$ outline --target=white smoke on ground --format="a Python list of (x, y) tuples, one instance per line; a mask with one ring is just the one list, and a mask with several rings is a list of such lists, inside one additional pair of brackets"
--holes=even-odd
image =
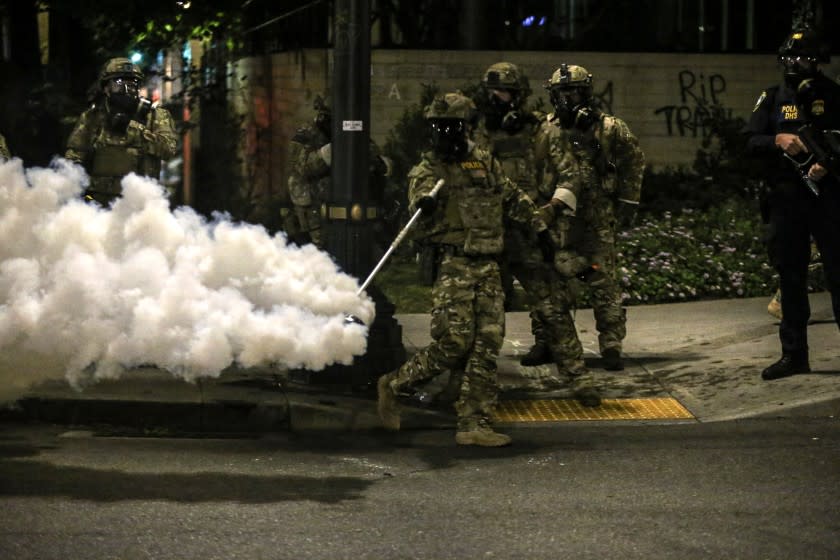
[(79, 199), (87, 178), (82, 168), (59, 158), (48, 168), (24, 169), (19, 159), (0, 164), (0, 400), (10, 400), (39, 381), (64, 377), (77, 386), (96, 380), (118, 377), (127, 368), (152, 364), (187, 380), (218, 375), (229, 366), (253, 367), (273, 364), (319, 370), (333, 363), (347, 364), (366, 351), (367, 327), (344, 320), (350, 313), (370, 325), (375, 309), (370, 298), (357, 296), (358, 280), (339, 271), (329, 256), (310, 245), (298, 248), (281, 234), (272, 236), (261, 226), (234, 223), (222, 217), (209, 222), (189, 208), (171, 209), (160, 184), (132, 174), (123, 179), (123, 196), (108, 210)]

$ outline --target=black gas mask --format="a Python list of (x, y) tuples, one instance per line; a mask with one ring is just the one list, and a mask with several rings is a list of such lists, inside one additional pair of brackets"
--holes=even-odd
[(448, 162), (459, 161), (466, 155), (468, 150), (467, 129), (465, 121), (461, 119), (445, 118), (436, 118), (429, 120), (431, 135), (430, 141), (433, 152), (441, 159)]
[(140, 105), (139, 89), (141, 84), (137, 78), (129, 77), (115, 77), (107, 80), (103, 86), (107, 111), (111, 128), (117, 131), (124, 131), (137, 112)]
[(555, 117), (562, 128), (569, 129), (588, 130), (597, 119), (599, 114), (591, 103), (591, 96), (582, 88), (565, 88), (555, 87), (550, 90), (550, 98), (555, 111)]
[(488, 111), (485, 117), (485, 123), (488, 129), (493, 130), (498, 130), (500, 129), (512, 134), (517, 132), (523, 128), (524, 124), (524, 120), (521, 112), (519, 109), (520, 103), (518, 91), (510, 89), (488, 89), (488, 96), (489, 100), (488, 107)]
[(780, 55), (778, 59), (784, 68), (783, 75), (785, 84), (795, 92), (803, 80), (815, 77), (818, 73), (818, 61), (816, 57), (811, 56), (789, 55)]

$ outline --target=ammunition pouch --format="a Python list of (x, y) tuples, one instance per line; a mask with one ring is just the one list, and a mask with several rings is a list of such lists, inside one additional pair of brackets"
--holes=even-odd
[(562, 278), (569, 279), (578, 277), (586, 271), (590, 266), (587, 260), (583, 257), (572, 251), (564, 250), (556, 252), (554, 258), (554, 267), (556, 271)]
[(129, 173), (138, 171), (140, 166), (140, 156), (135, 149), (117, 145), (102, 145), (97, 148), (95, 152), (91, 171), (91, 175), (95, 177), (122, 177)]

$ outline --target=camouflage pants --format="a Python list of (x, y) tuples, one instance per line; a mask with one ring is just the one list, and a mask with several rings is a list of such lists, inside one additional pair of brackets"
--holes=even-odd
[(321, 214), (319, 206), (309, 205), (305, 206), (295, 205), (294, 209), (301, 235), (308, 236), (312, 244), (322, 249), (324, 245)]
[(449, 370), (453, 376), (462, 374), (459, 398), (455, 404), (460, 426), (479, 420), (488, 420), (495, 406), (498, 394), (497, 375), (497, 358), (502, 346), (504, 334), (504, 321), (503, 296), (499, 266), (494, 259), (445, 256), (441, 262), (437, 280), (432, 288), (433, 306), (431, 317), (431, 335), (433, 340), (427, 347), (413, 355), (398, 371), (392, 385), (395, 390), (401, 391)]
[(550, 287), (550, 296), (539, 309), (545, 326), (547, 345), (560, 373), (571, 373), (582, 370), (583, 364), (582, 358), (583, 352), (571, 312), (573, 301), (568, 280), (561, 278), (558, 273), (554, 273)]
[(599, 349), (602, 354), (606, 350), (612, 348), (621, 351), (623, 341), (626, 336), (626, 312), (621, 303), (621, 293), (615, 275), (613, 267), (602, 267), (598, 274), (593, 275), (587, 283), (591, 293), (591, 299), (598, 335)]
[(511, 254), (506, 262), (506, 266), (512, 277), (518, 280), (526, 294), (530, 310), (531, 330), (537, 344), (547, 344), (546, 324), (544, 319), (550, 307), (552, 269), (543, 261), (542, 254), (536, 246), (528, 246), (520, 246), (516, 255)]
[(587, 230), (578, 252), (590, 262), (599, 266), (599, 270), (588, 277), (585, 283), (590, 292), (596, 327), (598, 333), (599, 349), (602, 354), (608, 347), (621, 351), (623, 341), (626, 336), (626, 313), (622, 306), (621, 291), (616, 276), (616, 255), (614, 230), (610, 227)]

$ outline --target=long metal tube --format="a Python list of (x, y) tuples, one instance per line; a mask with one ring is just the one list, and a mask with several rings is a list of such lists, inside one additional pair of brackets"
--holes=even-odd
[[(418, 209), (411, 218), (403, 229), (399, 233), (391, 244), (389, 248), (374, 268), (357, 292), (357, 295), (361, 295), (372, 280), (390, 256), (402, 241), (422, 213), (422, 209)], [(439, 179), (428, 196), (435, 198), (444, 184), (444, 179)]]

